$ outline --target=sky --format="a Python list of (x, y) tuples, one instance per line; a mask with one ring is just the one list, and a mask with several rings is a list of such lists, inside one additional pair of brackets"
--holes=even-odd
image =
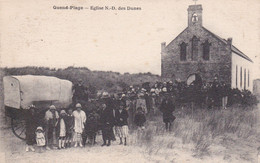
[[(92, 70), (116, 71), (121, 73), (128, 72), (132, 73), (145, 72), (151, 72), (156, 74), (160, 74), (160, 70), (161, 58), (160, 59), (161, 42), (168, 43), (187, 27), (187, 7), (195, 2), (191, 0), (43, 0), (0, 0), (0, 46), (0, 67), (42, 66), (54, 68), (64, 68), (69, 66), (82, 67), (87, 67)], [(203, 10), (203, 26), (219, 36), (226, 39), (229, 37), (233, 37), (233, 44), (237, 47), (254, 61), (255, 71), (260, 71), (260, 0), (198, 0), (196, 4), (202, 4)], [(98, 10), (96, 11), (87, 9), (79, 10), (54, 10), (52, 6), (81, 6), (85, 7), (96, 6), (124, 6), (141, 7), (143, 10), (126, 10), (122, 11), (116, 10)], [(260, 78), (259, 73), (256, 73), (255, 77)]]

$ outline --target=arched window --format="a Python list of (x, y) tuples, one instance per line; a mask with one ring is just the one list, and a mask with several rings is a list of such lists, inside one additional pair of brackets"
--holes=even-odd
[(240, 88), (242, 88), (242, 67), (240, 67)]
[(195, 12), (192, 16), (192, 22), (197, 22), (198, 20), (198, 16)]
[(250, 86), (249, 82), (250, 83), (249, 73), (249, 69), (248, 72), (248, 87)]
[(244, 69), (244, 90), (246, 90), (246, 69)]
[(180, 45), (180, 60), (182, 61), (186, 61), (186, 50), (187, 44), (184, 42), (183, 41)]
[(209, 56), (211, 43), (207, 42), (209, 41), (207, 39), (203, 44), (203, 59), (205, 60), (209, 60)]
[(199, 39), (195, 36), (193, 36), (192, 41), (192, 47), (191, 60), (194, 60), (196, 58), (194, 57), (198, 55), (198, 43)]
[(236, 89), (238, 86), (238, 66), (236, 64)]

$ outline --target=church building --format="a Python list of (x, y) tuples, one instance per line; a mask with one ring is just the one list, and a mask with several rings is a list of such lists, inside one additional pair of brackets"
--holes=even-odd
[(253, 82), (251, 77), (253, 61), (246, 55), (232, 44), (232, 38), (224, 39), (211, 32), (203, 26), (202, 15), (202, 5), (190, 5), (188, 8), (188, 27), (185, 29), (172, 41), (167, 46), (164, 41), (161, 45), (161, 74), (163, 78), (174, 79), (179, 79), (182, 81), (186, 81), (191, 76), (199, 76), (205, 83), (212, 82), (216, 76), (219, 82), (224, 82), (233, 88), (237, 88), (241, 90), (248, 90), (252, 91), (253, 86)]

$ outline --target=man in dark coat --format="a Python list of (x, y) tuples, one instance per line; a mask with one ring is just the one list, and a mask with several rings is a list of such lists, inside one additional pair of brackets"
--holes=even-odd
[(83, 84), (83, 82), (80, 78), (78, 81), (78, 83), (76, 83), (73, 87), (73, 104), (75, 105), (77, 103), (82, 103), (85, 107), (85, 105), (88, 100), (88, 93), (87, 86), (86, 88)]
[(139, 130), (145, 129), (144, 128), (144, 123), (146, 122), (146, 118), (144, 112), (143, 112), (141, 107), (139, 107), (138, 109), (137, 107), (137, 112), (136, 112), (134, 121), (136, 126), (137, 126)]
[(218, 79), (216, 76), (213, 81), (212, 86), (210, 92), (210, 94), (214, 102), (213, 101), (214, 105), (215, 106), (219, 106), (220, 104), (221, 97), (220, 93), (221, 91), (219, 81), (218, 83)]
[(33, 104), (29, 109), (27, 113), (26, 111), (25, 118), (26, 126), (25, 124), (26, 129), (25, 133), (26, 137), (26, 144), (27, 144), (26, 148), (26, 152), (30, 151), (28, 150), (35, 151), (34, 147), (33, 149), (33, 144), (37, 143), (36, 142), (35, 132), (38, 124), (37, 117), (35, 113), (35, 107)]
[(163, 114), (163, 122), (165, 123), (166, 131), (171, 131), (172, 122), (175, 120), (175, 116), (173, 114), (174, 109), (175, 111), (175, 106), (171, 98), (168, 94), (165, 94), (165, 96), (161, 104), (160, 109), (160, 110)]
[(228, 95), (229, 91), (230, 91), (228, 86), (223, 82), (222, 82), (220, 86), (220, 91), (221, 89), (220, 94), (222, 101), (222, 109), (227, 109), (226, 106), (227, 108), (228, 99)]
[(114, 117), (112, 108), (108, 107), (107, 106), (105, 103), (102, 106), (102, 111), (100, 116), (100, 120), (102, 133), (103, 142), (102, 146), (106, 146), (105, 145), (109, 146), (111, 145), (111, 141), (113, 138), (113, 131), (114, 121)]
[(152, 98), (151, 94), (145, 93), (145, 96), (144, 96), (147, 108), (148, 113), (150, 113), (150, 111), (151, 111), (153, 106), (152, 103)]
[(46, 149), (49, 150), (50, 150), (50, 146), (51, 147), (55, 149), (57, 148), (57, 127), (59, 116), (58, 112), (56, 111), (56, 107), (53, 105), (51, 105), (49, 109), (45, 113), (45, 118), (44, 116), (45, 122), (45, 126), (46, 142)]

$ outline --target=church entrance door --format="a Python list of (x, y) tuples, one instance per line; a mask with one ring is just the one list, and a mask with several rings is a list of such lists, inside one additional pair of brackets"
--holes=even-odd
[(191, 85), (192, 84), (196, 86), (201, 86), (202, 84), (202, 79), (200, 75), (195, 73), (196, 74), (192, 74), (188, 76), (187, 81), (186, 80), (187, 85)]

